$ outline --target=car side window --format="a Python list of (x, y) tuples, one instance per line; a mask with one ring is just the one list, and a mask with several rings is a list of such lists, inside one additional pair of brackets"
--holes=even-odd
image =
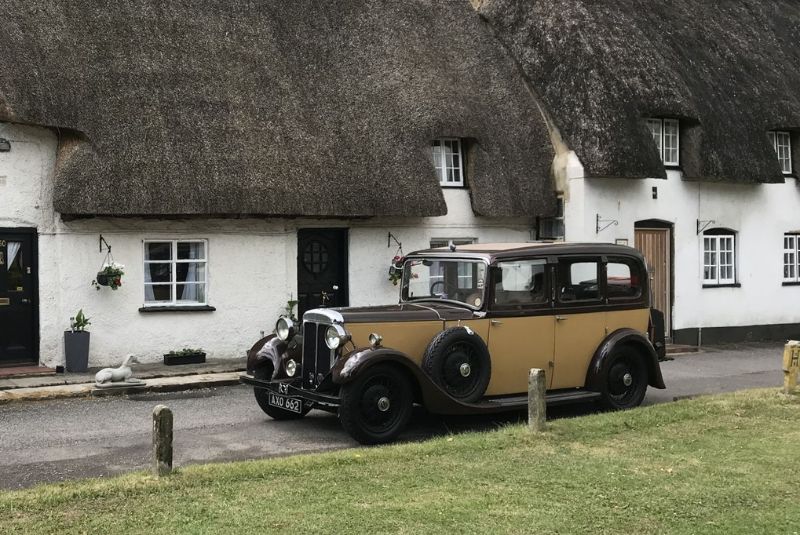
[(642, 294), (643, 275), (640, 270), (639, 266), (631, 260), (620, 258), (609, 258), (607, 266), (607, 296), (610, 301), (627, 300), (639, 298)]
[(601, 301), (599, 278), (599, 261), (590, 259), (563, 259), (558, 262), (557, 287), (557, 299), (563, 303)]
[(545, 259), (532, 259), (530, 260), (516, 260), (499, 262), (495, 270), (494, 285), (494, 302), (495, 308), (515, 308), (527, 306), (548, 304), (547, 264)]

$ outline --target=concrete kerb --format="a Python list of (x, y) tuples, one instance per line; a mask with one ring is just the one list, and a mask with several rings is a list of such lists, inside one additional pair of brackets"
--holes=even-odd
[(0, 391), (0, 404), (18, 401), (32, 401), (99, 396), (120, 395), (143, 392), (172, 392), (186, 390), (234, 385), (239, 383), (239, 377), (242, 372), (236, 372), (212, 373), (154, 378), (146, 380), (144, 387), (133, 389), (105, 390), (97, 389), (93, 383), (71, 384), (11, 389)]

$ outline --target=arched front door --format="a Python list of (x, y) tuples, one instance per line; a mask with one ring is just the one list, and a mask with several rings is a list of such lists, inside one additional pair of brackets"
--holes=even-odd
[(672, 282), (672, 224), (656, 220), (635, 222), (635, 246), (645, 257), (650, 275), (650, 281), (654, 307), (663, 312), (664, 316), (666, 338), (671, 339)]
[(340, 307), (348, 305), (347, 256), (348, 238), (347, 229), (338, 228), (334, 229), (299, 229), (298, 234), (298, 318), (302, 318), (302, 314), (311, 309), (321, 307)]

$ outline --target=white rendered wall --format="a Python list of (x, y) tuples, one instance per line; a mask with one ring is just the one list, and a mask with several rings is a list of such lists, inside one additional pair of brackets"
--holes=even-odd
[[(387, 235), (390, 231), (402, 242), (404, 252), (427, 248), (431, 238), (476, 238), (479, 242), (502, 241), (526, 241), (531, 237), (529, 220), (475, 218), (470, 207), (469, 189), (445, 189), (448, 212), (444, 217), (355, 220), (227, 220), (223, 219), (157, 220), (117, 218), (82, 219), (65, 222), (52, 210), (53, 175), (57, 145), (56, 136), (47, 129), (0, 123), (0, 136), (11, 140), (12, 152), (0, 153), (0, 227), (35, 227), (39, 235), (40, 363), (51, 367), (63, 363), (63, 332), (79, 308), (91, 319), (90, 366), (116, 365), (130, 352), (144, 361), (157, 361), (167, 351), (188, 346), (205, 348), (210, 358), (239, 358), (263, 332), (270, 332), (290, 296), (296, 296), (297, 229), (313, 227), (345, 227), (349, 229), (349, 296), (351, 305), (396, 303), (399, 290), (388, 281), (388, 268), (397, 246), (387, 246)], [(208, 303), (216, 311), (140, 313), (143, 302), (143, 239), (208, 239)], [(115, 291), (103, 287), (99, 292), (90, 285), (106, 255), (98, 249), (100, 233), (111, 246), (115, 260), (126, 266), (122, 287)]]
[[(634, 245), (634, 222), (648, 219), (658, 219), (674, 224), (674, 284), (673, 329), (800, 323), (800, 286), (782, 286), (783, 232), (800, 230), (800, 187), (792, 177), (783, 184), (738, 185), (683, 181), (680, 171), (667, 171), (668, 179), (585, 179), (579, 160), (571, 153), (565, 200), (565, 239), (569, 241), (613, 242), (617, 239), (626, 239), (630, 245)], [(708, 228), (728, 228), (736, 231), (737, 280), (742, 286), (738, 288), (703, 288), (702, 237), (696, 234), (697, 220), (716, 222)], [(618, 224), (596, 233), (596, 214), (605, 220), (617, 220)], [(652, 199), (652, 187), (658, 187), (658, 199)]]

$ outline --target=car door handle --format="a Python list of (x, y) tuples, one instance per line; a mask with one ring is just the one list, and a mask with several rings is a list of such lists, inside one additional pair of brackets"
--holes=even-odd
[(21, 302), (24, 303), (30, 303), (30, 300), (28, 299), (22, 299)]
[(503, 323), (504, 322), (495, 319), (491, 319), (493, 320), (490, 320), (490, 325), (502, 325)]
[(566, 316), (556, 315), (555, 318), (558, 321), (563, 321), (568, 319), (568, 317)]

